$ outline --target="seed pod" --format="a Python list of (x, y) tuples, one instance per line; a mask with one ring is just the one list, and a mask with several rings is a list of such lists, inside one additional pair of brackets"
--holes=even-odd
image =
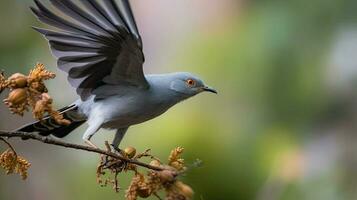
[(6, 103), (13, 105), (17, 105), (22, 104), (26, 101), (27, 97), (27, 93), (26, 89), (18, 88), (19, 89), (15, 89), (10, 92), (8, 98), (6, 99), (5, 100)]
[(185, 184), (180, 181), (177, 181), (175, 184), (176, 187), (180, 190), (182, 195), (183, 195), (188, 199), (192, 199), (194, 194), (194, 193), (191, 187)]
[(125, 154), (130, 158), (133, 158), (136, 154), (136, 149), (133, 147), (128, 147), (124, 149)]
[(13, 75), (9, 77), (10, 83), (12, 88), (23, 88), (27, 86), (27, 77), (24, 75), (20, 73), (17, 73), (13, 74)]

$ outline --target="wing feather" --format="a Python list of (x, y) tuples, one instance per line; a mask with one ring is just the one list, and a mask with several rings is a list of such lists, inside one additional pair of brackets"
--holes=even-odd
[(117, 23), (122, 24), (124, 23), (130, 33), (131, 33), (135, 36), (138, 41), (139, 46), (142, 46), (142, 42), (139, 34), (137, 28), (129, 2), (126, 0), (122, 0), (117, 3), (116, 4), (114, 0), (105, 0), (107, 1), (103, 1), (103, 2), (108, 13), (112, 14), (111, 18), (117, 21)]
[(88, 30), (84, 28), (66, 20), (56, 15), (45, 7), (40, 1), (36, 0), (34, 0), (36, 5), (38, 9), (31, 7), (31, 9), (36, 16), (37, 16), (40, 21), (44, 23), (55, 27), (65, 31), (71, 32), (75, 34), (81, 34), (93, 37), (94, 36), (96, 36)]
[(106, 29), (102, 27), (101, 23), (98, 21), (85, 11), (80, 8), (70, 1), (68, 0), (50, 0), (53, 6), (65, 13), (70, 17), (77, 21), (89, 29), (97, 31), (99, 33), (105, 34), (105, 33), (109, 34)]
[[(44, 23), (59, 29), (59, 31), (43, 29), (34, 27), (34, 29), (41, 33), (48, 41), (53, 54), (57, 59), (57, 64), (60, 69), (68, 73), (68, 80), (72, 86), (76, 88), (77, 93), (81, 96), (82, 100), (86, 100), (91, 95), (100, 95), (101, 86), (108, 85), (128, 86), (133, 87), (148, 88), (149, 85), (145, 78), (142, 67), (144, 60), (144, 56), (142, 50), (142, 44), (128, 0), (119, 0), (117, 5), (114, 0), (106, 0), (100, 5), (97, 0), (80, 0), (83, 7), (78, 6), (71, 0), (50, 0), (53, 6), (68, 18), (63, 18), (44, 6), (39, 0), (34, 0), (37, 8), (30, 8), (40, 21)], [(92, 94), (93, 90), (96, 90), (96, 94)]]
[(115, 21), (111, 18), (110, 13), (109, 13), (95, 0), (80, 0), (81, 3), (94, 14), (95, 14), (96, 18), (100, 20), (109, 26), (110, 26), (115, 29), (117, 29), (117, 27), (123, 27), (126, 29), (128, 28), (126, 27), (125, 27), (123, 22), (121, 21)]
[(105, 60), (105, 57), (96, 57), (96, 58), (88, 60), (89, 61), (83, 61), (85, 60), (80, 61), (76, 61), (70, 62), (68, 61), (58, 60), (58, 65), (61, 70), (66, 72), (69, 73), (69, 71), (73, 68), (79, 67), (78, 68), (82, 67), (84, 68), (88, 66), (94, 66)]

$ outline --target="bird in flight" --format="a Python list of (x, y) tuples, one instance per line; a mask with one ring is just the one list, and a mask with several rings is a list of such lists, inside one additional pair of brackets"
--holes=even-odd
[[(53, 55), (57, 60), (57, 67), (68, 74), (68, 81), (75, 89), (80, 98), (71, 105), (59, 110), (72, 123), (66, 126), (57, 124), (49, 117), (22, 127), (18, 131), (31, 132), (37, 132), (45, 137), (51, 135), (61, 138), (66, 136), (85, 122), (89, 125), (83, 136), (84, 142), (88, 145), (96, 147), (90, 140), (95, 133), (101, 128), (117, 130), (111, 146), (117, 149), (123, 137), (130, 126), (150, 120), (162, 114), (177, 103), (203, 92), (218, 93), (214, 89), (205, 85), (202, 80), (188, 72), (181, 72), (165, 74), (144, 74), (143, 69), (144, 58), (142, 41), (128, 0), (80, 0), (76, 3), (72, 0), (49, 0), (54, 9), (50, 9), (38, 0), (33, 0), (36, 6), (31, 8), (35, 16), (43, 23), (56, 28), (56, 30), (51, 30), (33, 27), (47, 39)], [(58, 15), (59, 11), (62, 15)]]

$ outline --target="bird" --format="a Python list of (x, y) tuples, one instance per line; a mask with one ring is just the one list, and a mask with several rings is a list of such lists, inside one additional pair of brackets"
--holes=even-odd
[(69, 125), (59, 125), (49, 116), (41, 120), (26, 125), (16, 130), (26, 132), (36, 132), (43, 136), (54, 136), (61, 139), (86, 122), (88, 126), (82, 137), (85, 144), (96, 148), (98, 147), (90, 140), (100, 128), (117, 131), (111, 144), (114, 148), (120, 150), (119, 146), (129, 127), (148, 121), (159, 116), (178, 103), (203, 92), (218, 93), (215, 89), (206, 85), (200, 78), (188, 72), (179, 72), (160, 74), (144, 74), (143, 65), (145, 60), (142, 41), (128, 0), (80, 0), (76, 2), (72, 0), (49, 0), (50, 5), (46, 5), (39, 0), (34, 0), (35, 5), (30, 8), (39, 21), (55, 29), (32, 27), (48, 40), (50, 49), (57, 62), (57, 67), (66, 73), (69, 84), (75, 89), (79, 99), (70, 105), (58, 110), (65, 118), (71, 122)]

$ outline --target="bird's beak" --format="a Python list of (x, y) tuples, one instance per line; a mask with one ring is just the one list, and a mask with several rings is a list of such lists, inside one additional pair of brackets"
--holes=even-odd
[(206, 87), (203, 87), (203, 91), (209, 92), (217, 94), (217, 91), (214, 89), (208, 86), (204, 86)]

